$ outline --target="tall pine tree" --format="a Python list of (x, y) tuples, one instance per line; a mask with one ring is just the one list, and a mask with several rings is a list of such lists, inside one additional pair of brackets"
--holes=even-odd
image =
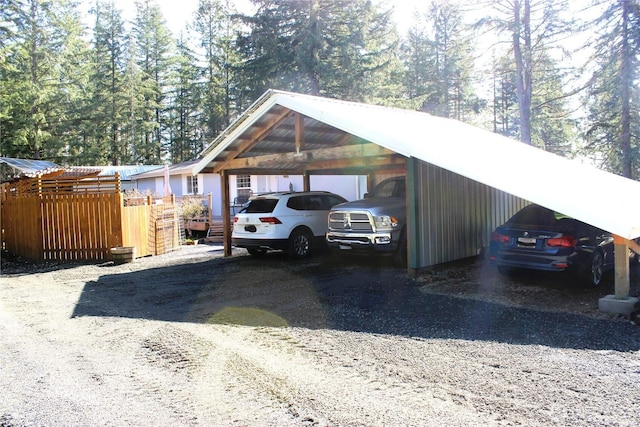
[[(166, 96), (170, 89), (168, 86), (173, 52), (173, 40), (157, 4), (151, 0), (136, 1), (137, 16), (133, 26), (133, 41), (135, 45), (135, 62), (140, 73), (139, 86), (135, 89), (138, 93), (140, 103), (136, 109), (136, 131), (137, 136), (132, 142), (133, 147), (132, 160), (137, 163), (152, 164), (161, 163), (163, 155), (168, 151), (167, 114)], [(132, 102), (136, 100), (136, 96), (132, 95)]]
[(640, 51), (640, 3), (636, 0), (614, 0), (590, 28), (597, 29), (599, 36), (594, 46), (596, 50), (591, 60), (597, 66), (588, 93), (587, 104), (589, 108), (586, 131), (587, 151), (601, 158), (603, 167), (629, 178), (636, 178), (640, 170), (639, 138), (640, 132), (640, 94), (637, 83), (640, 76), (638, 66)]
[(89, 102), (89, 109), (86, 144), (83, 148), (83, 158), (87, 164), (106, 164), (119, 165), (123, 163), (128, 163), (128, 138), (123, 128), (130, 118), (130, 91), (127, 86), (125, 76), (127, 52), (125, 26), (121, 14), (112, 1), (108, 2), (97, 0), (95, 7), (92, 11), (95, 16), (93, 58), (93, 70), (91, 78), (92, 90), (92, 96)]
[(294, 1), (252, 0), (258, 9), (254, 16), (244, 18), (251, 31), (239, 39), (238, 47), (244, 58), (243, 75), (244, 89), (250, 92), (254, 99), (269, 88), (281, 89), (358, 101), (376, 101), (398, 93), (388, 89), (396, 83), (393, 78), (397, 69), (397, 35), (391, 20), (391, 11), (379, 11), (373, 2), (362, 0), (308, 0)]

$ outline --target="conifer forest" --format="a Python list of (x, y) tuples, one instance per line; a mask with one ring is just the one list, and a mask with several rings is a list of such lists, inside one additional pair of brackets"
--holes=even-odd
[(115, 165), (176, 163), (193, 159), (268, 88), (359, 102), (417, 110), (470, 123), (566, 157), (583, 159), (605, 170), (634, 179), (640, 179), (640, 93), (639, 88), (640, 0), (477, 0), (459, 1), (425, 0), (417, 3), (411, 21), (400, 24), (394, 16), (394, 2), (387, 0), (249, 0), (251, 11), (239, 10), (234, 0), (200, 0), (190, 20), (178, 34), (171, 32), (156, 0), (135, 0), (135, 18), (129, 21), (111, 0), (0, 0), (0, 156), (47, 160), (63, 165)]

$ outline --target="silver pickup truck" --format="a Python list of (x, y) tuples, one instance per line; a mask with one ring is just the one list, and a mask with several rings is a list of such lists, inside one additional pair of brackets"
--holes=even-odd
[(406, 236), (406, 190), (405, 177), (401, 176), (384, 180), (379, 184), (363, 199), (334, 206), (328, 215), (328, 229), (326, 236), (328, 246), (333, 249), (357, 252), (376, 252), (382, 254), (393, 255), (395, 260), (399, 263), (406, 262), (407, 245)]

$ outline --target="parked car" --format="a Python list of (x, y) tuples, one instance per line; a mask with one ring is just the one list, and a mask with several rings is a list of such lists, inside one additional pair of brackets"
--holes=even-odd
[(268, 194), (252, 197), (246, 206), (235, 215), (232, 236), (232, 244), (237, 247), (244, 248), (253, 256), (263, 255), (270, 250), (286, 250), (291, 257), (302, 258), (310, 254), (317, 244), (324, 244), (325, 233), (327, 228), (327, 216), (330, 209), (336, 205), (347, 201), (343, 197), (329, 192), (311, 191), (313, 192), (285, 192)]
[(490, 243), (490, 259), (504, 275), (512, 269), (528, 269), (550, 271), (567, 271), (586, 280), (592, 285), (599, 285), (605, 272), (614, 268), (613, 243), (613, 236), (605, 231), (536, 204), (525, 207), (493, 232)]

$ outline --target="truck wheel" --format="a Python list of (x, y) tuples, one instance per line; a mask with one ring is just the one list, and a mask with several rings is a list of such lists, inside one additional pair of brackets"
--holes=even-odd
[(406, 228), (401, 231), (400, 237), (398, 242), (398, 246), (394, 255), (394, 263), (399, 266), (405, 267), (407, 266), (408, 254), (406, 230)]

